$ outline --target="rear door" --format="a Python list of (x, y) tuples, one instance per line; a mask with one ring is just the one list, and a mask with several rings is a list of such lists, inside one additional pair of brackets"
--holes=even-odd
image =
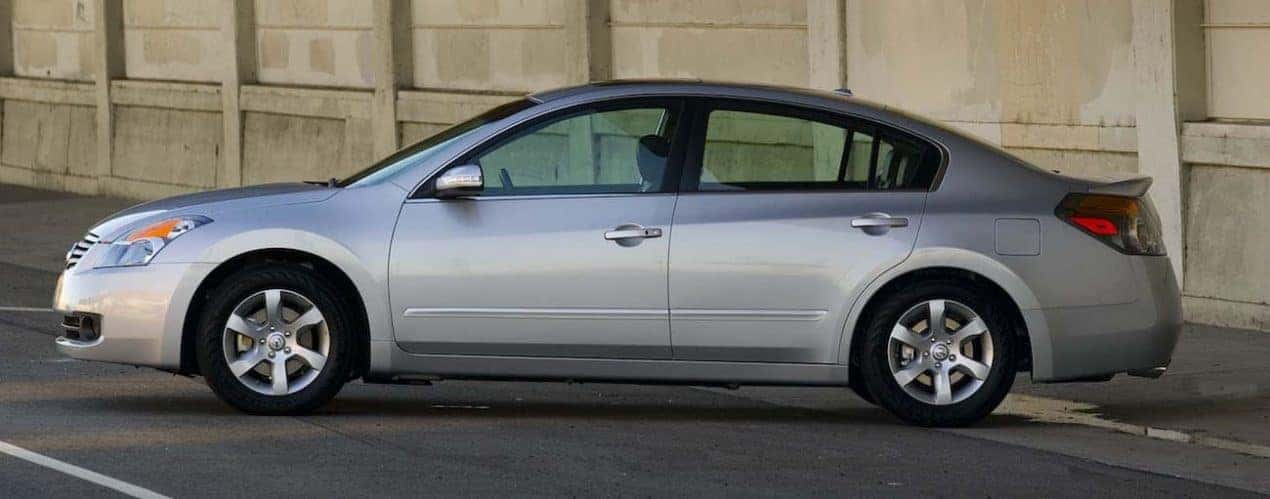
[(709, 100), (700, 107), (673, 221), (674, 236), (671, 242), (669, 290), (672, 341), (675, 359), (816, 363), (835, 363), (846, 315), (859, 290), (878, 273), (902, 261), (911, 252), (921, 220), (926, 193), (943, 159), (936, 147), (880, 125), (826, 113), (782, 105), (730, 100)]

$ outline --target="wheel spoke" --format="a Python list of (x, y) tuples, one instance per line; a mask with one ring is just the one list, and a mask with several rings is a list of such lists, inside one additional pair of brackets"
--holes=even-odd
[(313, 307), (292, 322), (291, 323), (292, 329), (297, 332), (303, 328), (318, 325), (324, 322), (322, 314), (316, 307)]
[(261, 353), (259, 348), (254, 346), (251, 350), (245, 353), (242, 357), (232, 362), (229, 366), (232, 372), (235, 377), (241, 377), (255, 368), (258, 364), (264, 360), (264, 356)]
[(945, 333), (945, 323), (946, 319), (945, 304), (945, 300), (931, 300), (929, 303), (929, 328), (934, 335), (941, 335)]
[(952, 398), (952, 393), (950, 377), (948, 371), (944, 370), (936, 370), (934, 377), (934, 382), (935, 400), (936, 404), (947, 404), (951, 402)]
[(265, 292), (265, 297), (266, 313), (269, 321), (276, 325), (282, 325), (281, 293), (280, 290), (272, 289)]
[(271, 376), (273, 395), (285, 395), (288, 390), (287, 372), (285, 359), (279, 357), (272, 360), (272, 367)]
[(987, 326), (981, 318), (976, 318), (955, 331), (952, 336), (954, 345), (960, 346), (967, 339), (984, 334), (988, 331)]
[(234, 332), (257, 340), (265, 337), (250, 320), (234, 312), (228, 319), (226, 325), (226, 329)]
[(309, 365), (309, 367), (316, 371), (321, 371), (324, 365), (326, 360), (325, 356), (311, 349), (298, 345), (292, 346), (293, 355), (299, 358)]
[(894, 377), (899, 385), (903, 387), (913, 382), (916, 378), (927, 370), (927, 367), (921, 360), (915, 359), (906, 367), (894, 373)]
[(891, 338), (901, 342), (920, 351), (924, 350), (926, 342), (923, 341), (923, 337), (905, 326), (898, 324), (892, 329)]
[(957, 362), (957, 366), (961, 367), (965, 371), (976, 379), (982, 380), (986, 379), (989, 373), (989, 367), (983, 363), (972, 359), (962, 357)]

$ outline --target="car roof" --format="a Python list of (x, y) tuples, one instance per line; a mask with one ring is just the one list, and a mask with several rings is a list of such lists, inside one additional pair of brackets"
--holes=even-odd
[(757, 83), (664, 78), (660, 79), (622, 79), (597, 82), (536, 92), (527, 96), (531, 101), (542, 103), (561, 101), (588, 101), (615, 98), (643, 96), (676, 96), (730, 98), (768, 101), (795, 105), (824, 108), (870, 118), (905, 127), (930, 128), (945, 131), (951, 131), (948, 127), (923, 117), (852, 95), (848, 90), (842, 89), (834, 91)]

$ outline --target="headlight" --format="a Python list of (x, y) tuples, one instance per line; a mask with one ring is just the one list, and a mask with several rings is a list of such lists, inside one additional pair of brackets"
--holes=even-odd
[(95, 267), (119, 267), (147, 265), (166, 245), (176, 238), (198, 227), (211, 222), (209, 218), (198, 216), (185, 216), (164, 220), (136, 229), (117, 239), (107, 247), (107, 251)]

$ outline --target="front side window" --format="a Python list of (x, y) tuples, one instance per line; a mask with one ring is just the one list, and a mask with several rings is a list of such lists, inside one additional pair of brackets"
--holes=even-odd
[(468, 162), (480, 166), (485, 184), (481, 196), (549, 194), (590, 194), (662, 192), (667, 184), (667, 165), (678, 114), (672, 105), (591, 110), (549, 120), (525, 130), (481, 153)]
[(932, 146), (866, 125), (856, 125), (783, 114), (726, 109), (713, 109), (708, 114), (698, 189), (702, 191), (804, 190), (825, 189), (890, 189), (929, 188), (939, 165), (939, 152)]

